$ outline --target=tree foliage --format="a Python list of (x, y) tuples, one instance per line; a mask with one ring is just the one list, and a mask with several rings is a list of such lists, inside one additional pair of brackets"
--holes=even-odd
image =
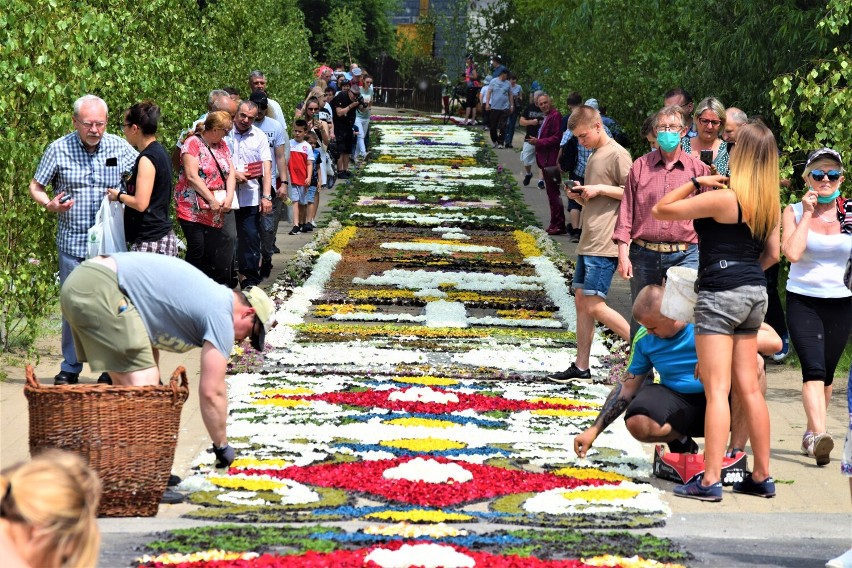
[(352, 52), (353, 59), (360, 62), (373, 60), (382, 55), (394, 53), (395, 32), (387, 15), (399, 4), (398, 0), (331, 0), (318, 2), (314, 0), (295, 0), (299, 10), (304, 13), (304, 21), (309, 33), (310, 48), (317, 60), (332, 63), (347, 56), (346, 51), (340, 51), (333, 29), (329, 24), (346, 25), (336, 17), (329, 19), (333, 13), (340, 14), (343, 8), (362, 26), (363, 31), (358, 42), (358, 49)]
[(287, 109), (300, 100), (313, 65), (301, 16), (293, 0), (257, 0), (252, 3), (218, 2), (201, 11), (195, 0), (148, 0), (142, 3), (123, 0), (5, 0), (0, 16), (0, 79), (5, 87), (0, 94), (0, 110), (6, 119), (0, 124), (0, 162), (5, 166), (0, 169), (0, 344), (5, 348), (15, 334), (32, 340), (37, 319), (49, 310), (56, 295), (56, 218), (34, 204), (26, 191), (46, 144), (71, 130), (72, 102), (85, 93), (101, 95), (111, 108), (109, 130), (119, 134), (121, 111), (141, 99), (151, 99), (161, 106), (163, 117), (159, 138), (169, 143), (185, 125), (204, 111), (208, 90), (230, 85), (246, 91), (248, 72), (259, 67), (268, 75), (270, 93)]
[(817, 24), (817, 29), (828, 36), (831, 49), (820, 56), (803, 62), (793, 71), (775, 77), (770, 95), (774, 112), (779, 124), (782, 147), (782, 166), (788, 176), (801, 172), (807, 153), (821, 146), (829, 146), (839, 151), (847, 160), (852, 158), (852, 55), (852, 43), (849, 39), (850, 19), (852, 15), (852, 4), (844, 0), (831, 0), (824, 16)]
[[(812, 119), (798, 111), (785, 118), (784, 105), (773, 90), (777, 81), (787, 77), (815, 110), (825, 104), (839, 114), (845, 98), (846, 77), (842, 56), (849, 53), (850, 9), (848, 1), (780, 0), (768, 3), (745, 0), (667, 0), (567, 0), (557, 3), (540, 0), (498, 0), (483, 12), (483, 16), (471, 32), (471, 48), (479, 54), (500, 53), (525, 86), (537, 79), (563, 109), (565, 94), (577, 90), (585, 97), (596, 97), (636, 141), (643, 118), (660, 107), (664, 91), (680, 85), (692, 93), (696, 100), (713, 94), (729, 106), (738, 106), (751, 115), (761, 115), (775, 129), (787, 121), (780, 133), (784, 139), (802, 126), (809, 130)], [(819, 70), (812, 80), (827, 88), (839, 72), (836, 85), (824, 101), (815, 100), (804, 82), (814, 67)], [(634, 152), (644, 151), (643, 141), (633, 148)], [(808, 141), (811, 146), (817, 141), (815, 131)]]

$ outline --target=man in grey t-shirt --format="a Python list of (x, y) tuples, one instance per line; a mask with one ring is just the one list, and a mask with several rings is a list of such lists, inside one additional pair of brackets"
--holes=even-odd
[(185, 352), (201, 346), (201, 374), (199, 384), (202, 419), (213, 441), (213, 446), (220, 468), (231, 464), (235, 453), (228, 444), (226, 435), (227, 399), (225, 376), (229, 356), (235, 340), (241, 341), (250, 336), (253, 348), (262, 350), (274, 307), (268, 296), (258, 287), (237, 292), (218, 284), (181, 259), (155, 254), (131, 252), (97, 257), (84, 262), (68, 276), (61, 290), (61, 306), (63, 315), (69, 322), (79, 360), (88, 361), (93, 372), (107, 371), (115, 385), (134, 386), (159, 384), (158, 351)]

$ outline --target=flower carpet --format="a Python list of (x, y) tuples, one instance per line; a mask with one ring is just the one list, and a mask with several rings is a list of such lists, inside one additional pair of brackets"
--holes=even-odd
[[(668, 541), (623, 530), (660, 526), (670, 513), (659, 492), (645, 481), (650, 475), (650, 461), (619, 420), (599, 438), (585, 460), (573, 453), (573, 438), (590, 424), (610, 389), (602, 384), (553, 385), (543, 375), (566, 367), (574, 354), (575, 313), (568, 286), (573, 266), (541, 229), (533, 228), (515, 182), (498, 170), (477, 132), (416, 117), (379, 117), (371, 128), (372, 158), (357, 178), (337, 189), (334, 220), (293, 260), (292, 280), (282, 279), (272, 287), (278, 325), (266, 335), (270, 346), (259, 369), (230, 376), (228, 437), (238, 456), (228, 469), (215, 469), (210, 453), (197, 457), (195, 473), (180, 486), (199, 507), (188, 514), (193, 519), (240, 523), (174, 531), (150, 544), (140, 566), (656, 566), (682, 563), (690, 557)], [(597, 340), (592, 357), (600, 372), (609, 351)], [(237, 357), (233, 371), (246, 370)]]

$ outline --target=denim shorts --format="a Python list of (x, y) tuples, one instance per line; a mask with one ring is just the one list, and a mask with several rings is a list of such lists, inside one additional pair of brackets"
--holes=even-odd
[(295, 203), (303, 204), (307, 204), (306, 197), (307, 192), (305, 186), (294, 185), (290, 185), (288, 189), (288, 196), (291, 201)]
[(744, 285), (731, 290), (719, 291), (700, 290), (695, 307), (695, 333), (701, 335), (747, 335), (756, 334), (764, 318), (768, 303), (768, 296), (765, 285)]
[(613, 257), (607, 257), (578, 255), (573, 282), (573, 289), (583, 289), (583, 295), (590, 296), (596, 295), (605, 298), (611, 285), (612, 279), (617, 267), (617, 258)]
[(305, 200), (305, 204), (309, 204), (314, 202), (317, 191), (317, 186), (310, 186), (306, 188)]

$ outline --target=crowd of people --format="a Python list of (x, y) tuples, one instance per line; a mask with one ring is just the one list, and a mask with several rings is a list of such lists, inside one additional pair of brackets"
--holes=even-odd
[[(525, 187), (537, 173), (550, 207), (549, 235), (568, 235), (577, 245), (577, 261), (573, 284), (577, 313), (577, 357), (567, 369), (548, 376), (557, 383), (590, 379), (589, 351), (596, 321), (632, 343), (627, 378), (616, 386), (594, 425), (575, 440), (577, 454), (583, 456), (603, 429), (625, 411), (628, 429), (642, 442), (667, 442), (673, 452), (698, 453), (693, 436), (705, 437), (703, 474), (674, 489), (676, 495), (711, 501), (722, 500), (720, 473), (723, 458), (740, 452), (749, 438), (754, 456), (753, 470), (733, 491), (764, 497), (776, 495), (769, 469), (769, 424), (763, 356), (783, 360), (790, 341), (802, 363), (802, 398), (807, 424), (800, 451), (821, 466), (828, 464), (835, 442), (825, 423), (836, 370), (852, 329), (852, 289), (844, 277), (852, 268), (852, 201), (842, 198), (843, 158), (831, 148), (818, 148), (808, 156), (802, 175), (805, 187), (802, 200), (781, 210), (779, 188), (791, 182), (779, 179), (778, 149), (772, 132), (759, 120), (750, 120), (741, 109), (727, 108), (715, 97), (705, 97), (696, 106), (688, 92), (678, 87), (663, 94), (661, 109), (648, 118), (641, 131), (651, 150), (634, 161), (619, 140), (620, 127), (602, 111), (597, 101), (572, 92), (567, 98), (568, 116), (562, 116), (547, 93), (537, 88), (519, 115), (519, 124), (527, 129), (520, 157)], [(672, 320), (659, 311), (668, 268), (681, 266), (698, 270), (695, 324)], [(629, 280), (634, 308), (630, 323), (605, 304), (614, 273)], [(785, 318), (777, 292), (777, 265), (782, 253), (791, 262)], [(465, 73), (472, 94), (479, 86), (477, 73), (469, 61)], [(852, 470), (852, 440), (841, 459), (843, 471)], [(494, 59), (497, 84), (507, 73)], [(652, 368), (659, 374), (659, 384), (647, 384)], [(494, 119), (498, 136), (505, 108)]]
[[(336, 71), (321, 65), (304, 101), (294, 109), (290, 130), (280, 105), (266, 94), (267, 80), (260, 70), (249, 73), (247, 97), (230, 87), (209, 91), (206, 112), (181, 134), (171, 153), (157, 138), (162, 111), (151, 100), (137, 103), (121, 113), (123, 137), (106, 132), (110, 117), (106, 102), (94, 95), (81, 96), (73, 105), (73, 131), (49, 144), (28, 187), (33, 200), (58, 217), (57, 234), (62, 316), (62, 364), (53, 382), (55, 386), (77, 385), (84, 361), (99, 375), (97, 382), (121, 387), (159, 384), (158, 351), (182, 352), (201, 347), (200, 401), (203, 420), (212, 440), (218, 467), (228, 466), (236, 457), (226, 435), (227, 409), (225, 374), (234, 342), (250, 338), (252, 347), (263, 351), (275, 306), (259, 285), (270, 273), (279, 219), (290, 217), (294, 225), (289, 234), (313, 231), (320, 194), (338, 178), (348, 178), (350, 165), (366, 158), (373, 89), (371, 77), (356, 65), (345, 71), (340, 63)], [(88, 258), (87, 236), (105, 199), (123, 205), (124, 237), (128, 251)], [(180, 245), (170, 213), (172, 206), (186, 244), (184, 258), (178, 258)]]

